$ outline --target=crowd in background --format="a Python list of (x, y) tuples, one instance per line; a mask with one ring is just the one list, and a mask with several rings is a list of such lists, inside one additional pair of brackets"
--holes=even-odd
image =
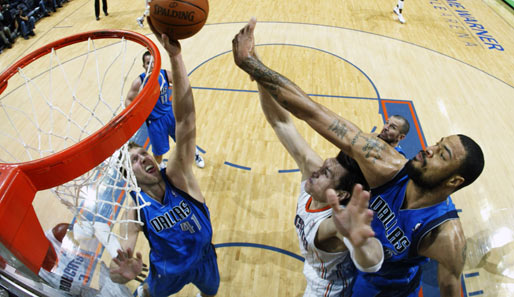
[(32, 36), (35, 36), (34, 30), (36, 24), (41, 18), (46, 17), (57, 11), (57, 9), (62, 7), (63, 3), (70, 1), (68, 0), (0, 0), (1, 9), (0, 14), (0, 24), (1, 28), (0, 33), (0, 53), (7, 48), (11, 48), (19, 36), (28, 39)]

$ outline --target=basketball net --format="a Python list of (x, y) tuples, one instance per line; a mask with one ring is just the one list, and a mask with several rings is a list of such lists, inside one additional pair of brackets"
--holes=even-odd
[[(40, 176), (32, 180), (36, 192), (43, 190), (51, 184), (58, 184), (50, 190), (74, 215), (73, 223), (82, 227), (82, 236), (96, 237), (113, 254), (119, 246), (113, 238), (127, 239), (127, 223), (139, 223), (139, 210), (147, 204), (138, 204), (139, 199), (125, 199), (125, 193), (132, 193), (142, 199), (131, 165), (127, 141), (143, 123), (158, 97), (157, 75), (149, 77), (156, 82), (145, 85), (152, 91), (141, 94), (125, 109), (124, 100), (132, 79), (140, 72), (134, 67), (146, 50), (150, 50), (156, 58), (156, 70), (160, 70), (160, 56), (156, 47), (149, 39), (137, 33), (119, 30), (95, 31), (79, 34), (81, 41), (70, 41), (74, 35), (45, 46), (45, 50), (26, 59), (24, 64), (16, 69), (9, 68), (6, 72), (17, 72), (7, 78), (10, 84), (0, 80), (0, 123), (0, 174), (4, 167), (28, 168)], [(42, 251), (38, 251), (37, 259), (31, 258), (29, 247), (17, 243), (17, 238), (23, 235), (6, 235), (0, 233), (1, 242), (33, 272), (37, 272), (41, 266)], [(5, 220), (11, 206), (2, 205), (2, 193), (0, 192), (0, 223)], [(51, 159), (55, 164), (32, 169), (39, 159), (44, 160)], [(138, 220), (131, 220), (119, 214), (136, 211)], [(111, 150), (113, 143), (122, 143), (121, 147), (115, 151)], [(80, 156), (80, 162), (72, 158), (85, 150), (89, 152)], [(31, 248), (47, 246), (40, 240)], [(98, 164), (98, 156), (108, 156)], [(51, 170), (62, 165), (66, 170)], [(152, 94), (151, 98), (146, 98), (147, 102), (140, 98)], [(80, 176), (73, 178), (75, 172), (81, 172)], [(5, 181), (0, 179), (0, 186), (4, 187)], [(89, 34), (92, 38), (82, 37)], [(29, 226), (37, 229), (41, 226)], [(0, 77), (5, 78), (5, 71)], [(68, 182), (60, 183), (67, 178)]]

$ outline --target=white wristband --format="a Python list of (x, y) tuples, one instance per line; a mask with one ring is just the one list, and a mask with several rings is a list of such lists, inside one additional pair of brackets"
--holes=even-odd
[[(381, 268), (384, 258), (383, 250), (381, 248), (381, 257), (380, 261), (376, 265), (369, 267), (364, 268), (355, 260), (354, 253), (354, 248), (350, 241), (345, 237), (343, 237), (343, 241), (347, 248), (350, 254), (352, 261), (357, 268), (361, 271), (370, 273), (375, 272), (376, 272)], [(372, 240), (377, 240), (379, 239), (373, 238), (369, 238)]]

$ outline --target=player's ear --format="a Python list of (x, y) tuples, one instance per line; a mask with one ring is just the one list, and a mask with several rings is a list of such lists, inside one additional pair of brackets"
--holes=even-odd
[(342, 191), (338, 191), (338, 196), (340, 205), (346, 205), (348, 202), (351, 196), (351, 193), (347, 192), (348, 191), (340, 190)]
[(465, 180), (462, 176), (458, 175), (453, 175), (455, 176), (450, 177), (447, 182), (446, 184), (451, 187), (452, 187), (456, 188), (462, 184)]

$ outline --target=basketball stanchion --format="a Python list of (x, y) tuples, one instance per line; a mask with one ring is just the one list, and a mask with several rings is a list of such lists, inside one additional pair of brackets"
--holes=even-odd
[[(0, 226), (0, 256), (7, 260), (8, 265), (25, 272), (29, 278), (37, 279), (36, 275), (43, 269), (50, 271), (55, 268), (58, 255), (45, 235), (32, 203), (37, 193), (53, 192), (58, 199), (73, 212), (75, 225), (91, 231), (111, 251), (115, 246), (112, 239), (120, 236), (113, 231), (114, 226), (129, 222), (117, 217), (120, 212), (140, 208), (145, 205), (133, 205), (122, 196), (129, 191), (139, 192), (132, 170), (126, 143), (143, 124), (159, 96), (158, 71), (151, 74), (146, 85), (130, 105), (125, 108), (124, 101), (127, 77), (132, 76), (133, 66), (147, 49), (154, 56), (155, 69), (161, 69), (160, 53), (156, 45), (148, 38), (138, 33), (121, 30), (102, 30), (82, 33), (60, 39), (35, 50), (12, 65), (0, 75), (0, 134)], [(79, 230), (71, 227), (70, 232)]]

